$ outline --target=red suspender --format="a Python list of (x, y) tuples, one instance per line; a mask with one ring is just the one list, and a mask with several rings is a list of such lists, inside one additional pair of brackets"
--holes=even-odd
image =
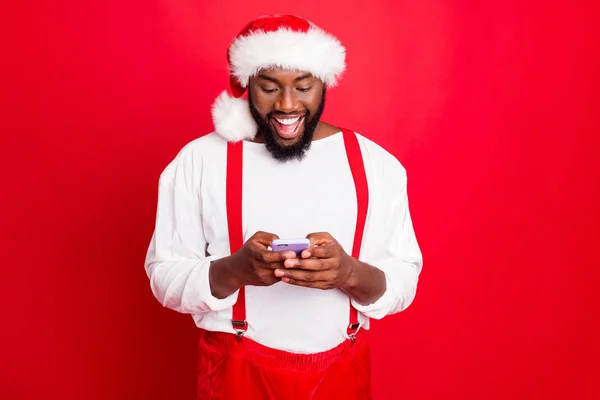
[[(231, 254), (235, 253), (243, 244), (242, 213), (242, 182), (243, 160), (243, 142), (233, 143), (229, 142), (227, 150), (227, 165), (226, 200), (230, 247)], [(362, 155), (356, 134), (350, 130), (342, 129), (346, 152), (354, 181), (357, 199), (357, 217), (355, 233), (351, 257), (359, 258), (368, 207), (368, 185)], [(232, 325), (239, 335), (243, 334), (247, 329), (245, 298), (245, 288), (241, 287), (239, 291), (237, 302), (233, 305), (232, 320)], [(349, 325), (347, 329), (348, 336), (353, 339), (360, 326), (358, 320), (358, 311), (350, 304)]]
[[(369, 201), (368, 190), (368, 185), (362, 155), (356, 134), (348, 129), (342, 129), (347, 156), (354, 181), (357, 199), (357, 213), (356, 226), (353, 245), (351, 254), (353, 258), (359, 259), (363, 236)], [(358, 312), (350, 303), (350, 312), (349, 325), (347, 329), (347, 333), (352, 340), (360, 327), (358, 320)]]
[[(228, 143), (227, 150), (226, 191), (226, 200), (228, 227), (230, 248), (230, 254), (233, 254), (241, 248), (244, 244), (242, 223), (242, 184), (243, 162), (243, 141), (233, 143)], [(245, 294), (245, 287), (242, 286), (239, 291), (237, 301), (233, 307), (232, 320), (233, 328), (240, 334), (246, 331), (248, 326), (246, 319)]]

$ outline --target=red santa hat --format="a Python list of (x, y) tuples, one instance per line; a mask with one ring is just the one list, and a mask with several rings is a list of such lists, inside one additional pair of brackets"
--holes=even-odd
[(236, 141), (255, 138), (257, 126), (250, 112), (247, 101), (242, 98), (247, 88), (250, 78), (264, 68), (275, 67), (308, 72), (323, 81), (327, 87), (334, 87), (345, 68), (345, 49), (335, 37), (324, 31), (308, 20), (292, 15), (268, 15), (250, 22), (237, 36), (230, 45), (228, 52), (228, 59), (230, 71), (230, 86), (232, 97), (226, 90), (219, 95), (212, 107), (212, 115), (216, 133), (230, 141)]

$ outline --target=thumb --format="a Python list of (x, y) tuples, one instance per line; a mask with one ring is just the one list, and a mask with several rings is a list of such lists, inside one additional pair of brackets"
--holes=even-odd
[(334, 242), (333, 238), (329, 233), (325, 232), (318, 232), (316, 233), (312, 233), (308, 235), (307, 236), (307, 237), (310, 241), (310, 245), (311, 247), (315, 246), (319, 246), (327, 244)]

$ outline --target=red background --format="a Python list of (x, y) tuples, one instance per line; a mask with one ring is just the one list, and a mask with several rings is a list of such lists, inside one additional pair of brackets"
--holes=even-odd
[(330, 91), (324, 120), (357, 130), (394, 153), (408, 169), (411, 211), (425, 262), (416, 301), (406, 312), (373, 324), (373, 388), (375, 399), (591, 399), (600, 396), (597, 296), (600, 183), (597, 157), (600, 128), (598, 107), (599, 71), (597, 9), (582, 1), (378, 1), (363, 5), (334, 1), (304, 1), (283, 5), (281, 1), (115, 1), (11, 2), (0, 15), (2, 45), (2, 253), (0, 355), (0, 399), (193, 399), (197, 335), (191, 317), (163, 309), (153, 297), (142, 265), (153, 227), (158, 175), (184, 144), (211, 130), (210, 104), (227, 83), (226, 48), (233, 36), (253, 17), (274, 12), (302, 14), (338, 36), (348, 49), (348, 68), (340, 87)]

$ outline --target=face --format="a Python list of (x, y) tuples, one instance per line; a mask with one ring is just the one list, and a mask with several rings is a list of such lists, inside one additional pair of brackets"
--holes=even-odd
[(313, 134), (323, 110), (325, 97), (325, 87), (322, 81), (308, 73), (281, 69), (269, 69), (262, 71), (250, 80), (248, 93), (251, 112), (258, 126), (258, 137), (264, 141), (267, 148), (275, 158), (281, 161), (286, 161), (292, 159), (302, 159), (312, 140)]

